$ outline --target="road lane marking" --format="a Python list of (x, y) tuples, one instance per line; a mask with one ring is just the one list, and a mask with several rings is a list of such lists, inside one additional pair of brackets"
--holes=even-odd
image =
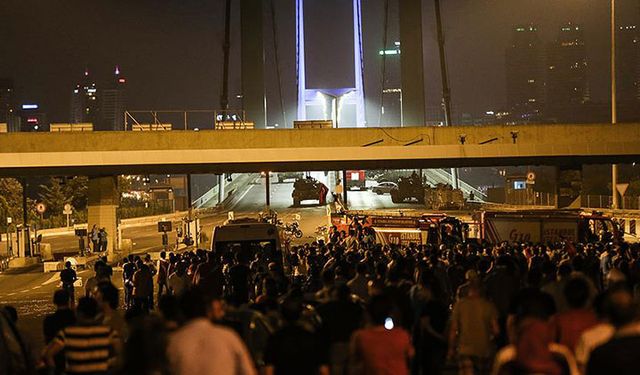
[(50, 279), (42, 283), (41, 282), (41, 286), (47, 285), (55, 282), (59, 280), (59, 273), (57, 272), (52, 275)]
[(247, 189), (246, 190), (239, 198), (235, 204), (231, 207), (229, 208), (232, 210), (240, 203), (249, 192), (249, 191), (253, 189), (253, 186), (252, 186)]

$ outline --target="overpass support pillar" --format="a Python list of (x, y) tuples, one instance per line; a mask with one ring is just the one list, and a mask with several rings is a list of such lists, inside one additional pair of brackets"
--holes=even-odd
[(222, 204), (225, 198), (225, 185), (226, 181), (225, 176), (224, 174), (220, 174), (219, 176), (218, 174), (218, 205)]
[(348, 195), (347, 176), (347, 172), (346, 170), (342, 170), (342, 176), (343, 196), (343, 207), (348, 210)]
[(94, 224), (99, 228), (105, 228), (107, 235), (107, 243), (106, 250), (109, 261), (116, 259), (115, 255), (118, 232), (116, 210), (119, 205), (119, 198), (117, 188), (117, 176), (108, 176), (106, 177), (93, 177), (89, 178), (88, 195), (88, 230), (90, 231)]
[(267, 210), (269, 209), (271, 201), (270, 192), (270, 176), (271, 172), (267, 171), (265, 173), (265, 199)]
[(582, 182), (583, 178), (582, 167), (570, 166), (557, 166), (556, 191), (556, 208), (577, 208), (581, 207)]

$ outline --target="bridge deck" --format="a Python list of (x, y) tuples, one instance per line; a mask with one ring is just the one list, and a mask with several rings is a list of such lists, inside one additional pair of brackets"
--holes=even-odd
[[(559, 125), (516, 125), (387, 128), (242, 130), (143, 132), (0, 133), (0, 175), (75, 174), (196, 173), (307, 170), (335, 170), (355, 168), (367, 169), (523, 165), (571, 165), (636, 161), (640, 154), (640, 124), (563, 124)], [(513, 134), (518, 135), (514, 143)]]

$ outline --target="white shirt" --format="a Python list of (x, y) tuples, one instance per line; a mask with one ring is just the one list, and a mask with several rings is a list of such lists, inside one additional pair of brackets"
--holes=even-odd
[(601, 323), (583, 332), (575, 348), (575, 355), (577, 363), (581, 366), (586, 366), (588, 362), (591, 353), (594, 349), (610, 340), (615, 331), (614, 327), (610, 324), (606, 323)]
[[(517, 355), (516, 349), (514, 345), (507, 345), (498, 351), (495, 357), (491, 373), (491, 375), (498, 375), (502, 367), (507, 363), (515, 360)], [(550, 343), (548, 347), (551, 352), (562, 356), (566, 360), (570, 375), (580, 375), (580, 371), (579, 371), (573, 355), (569, 349), (562, 345), (554, 343)]]
[(255, 375), (256, 371), (248, 352), (245, 346), (237, 334), (230, 329), (213, 324), (205, 318), (199, 318), (190, 322), (172, 334), (169, 339), (168, 352), (169, 358), (174, 374), (179, 375), (206, 375), (210, 374), (221, 375)]
[(187, 287), (191, 286), (191, 283), (189, 279), (186, 274), (182, 276), (180, 276), (175, 272), (168, 277), (167, 281), (167, 285), (172, 291), (174, 295), (181, 295), (185, 291)]

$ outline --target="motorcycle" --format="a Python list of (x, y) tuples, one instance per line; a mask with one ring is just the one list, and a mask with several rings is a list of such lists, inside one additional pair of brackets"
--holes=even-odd
[(300, 228), (298, 221), (294, 221), (290, 224), (286, 224), (285, 223), (284, 230), (285, 235), (289, 236), (293, 236), (297, 238), (302, 238), (303, 234), (302, 230)]
[(278, 217), (277, 211), (271, 210), (268, 212), (261, 212), (258, 214), (260, 221), (264, 222), (265, 223), (277, 225), (282, 225), (282, 222)]
[(182, 243), (186, 245), (187, 246), (192, 246), (194, 244), (194, 240), (189, 233), (188, 235), (183, 238)]

